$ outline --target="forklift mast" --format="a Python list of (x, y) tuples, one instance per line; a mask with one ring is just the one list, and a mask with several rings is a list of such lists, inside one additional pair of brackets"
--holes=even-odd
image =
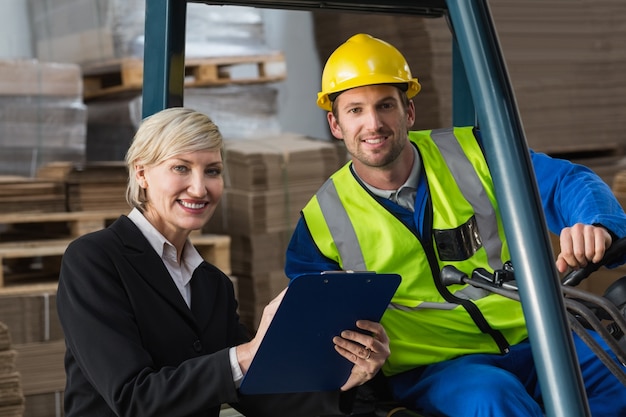
[[(452, 33), (452, 84), (452, 121), (455, 126), (474, 125), (480, 127), (487, 160), (491, 170), (516, 277), (547, 416), (556, 417), (589, 417), (590, 413), (580, 370), (576, 358), (547, 227), (531, 163), (524, 131), (487, 0), (341, 0), (323, 1), (301, 0), (237, 0), (223, 1), (195, 0), (199, 3), (278, 9), (359, 12), (447, 19)], [(143, 100), (143, 118), (165, 108), (183, 106), (185, 59), (185, 39), (187, 0), (146, 0)]]

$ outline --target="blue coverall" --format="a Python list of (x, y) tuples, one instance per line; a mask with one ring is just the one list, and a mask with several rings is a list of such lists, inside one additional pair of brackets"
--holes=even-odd
[[(418, 368), (388, 378), (395, 397), (412, 409), (434, 416), (481, 416), (524, 417), (544, 415), (541, 406), (542, 400), (529, 342), (525, 341), (512, 347), (508, 354), (473, 354)], [(612, 233), (614, 238), (626, 236), (626, 216), (607, 184), (586, 167), (531, 151), (531, 157), (548, 227), (557, 236), (563, 228), (578, 223), (602, 225)], [(575, 344), (591, 411), (594, 416), (626, 416), (626, 389), (607, 369), (582, 341), (574, 334)], [(338, 265), (321, 254), (315, 245), (302, 217), (296, 227), (288, 247), (285, 271), (291, 280), (301, 274), (340, 269)], [(422, 171), (416, 196), (414, 213), (386, 199), (381, 202), (414, 231), (421, 235), (427, 198), (426, 178)]]

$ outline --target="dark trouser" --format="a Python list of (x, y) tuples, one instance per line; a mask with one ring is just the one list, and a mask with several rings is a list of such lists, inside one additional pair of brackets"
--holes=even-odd
[(344, 393), (340, 392), (327, 392), (259, 395), (240, 396), (240, 402), (231, 404), (231, 406), (247, 417), (313, 417), (326, 416), (349, 415), (352, 409), (354, 398), (356, 393), (355, 389)]

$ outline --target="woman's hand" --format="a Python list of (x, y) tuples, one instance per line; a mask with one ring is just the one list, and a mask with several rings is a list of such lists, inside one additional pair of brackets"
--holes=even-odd
[(240, 368), (244, 375), (247, 371), (273, 318), (284, 296), (286, 289), (284, 289), (264, 308), (258, 329), (254, 338), (249, 342), (236, 347), (236, 353)]

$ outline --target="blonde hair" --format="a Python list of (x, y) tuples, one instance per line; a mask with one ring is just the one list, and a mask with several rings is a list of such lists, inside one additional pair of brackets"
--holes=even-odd
[(207, 115), (188, 108), (176, 107), (163, 110), (148, 117), (141, 124), (134, 137), (133, 141), (126, 154), (125, 158), (129, 176), (126, 194), (126, 199), (130, 206), (144, 211), (147, 200), (145, 191), (138, 182), (136, 176), (136, 165), (153, 166), (177, 155), (198, 151), (218, 151), (223, 152), (223, 138), (217, 126)]

